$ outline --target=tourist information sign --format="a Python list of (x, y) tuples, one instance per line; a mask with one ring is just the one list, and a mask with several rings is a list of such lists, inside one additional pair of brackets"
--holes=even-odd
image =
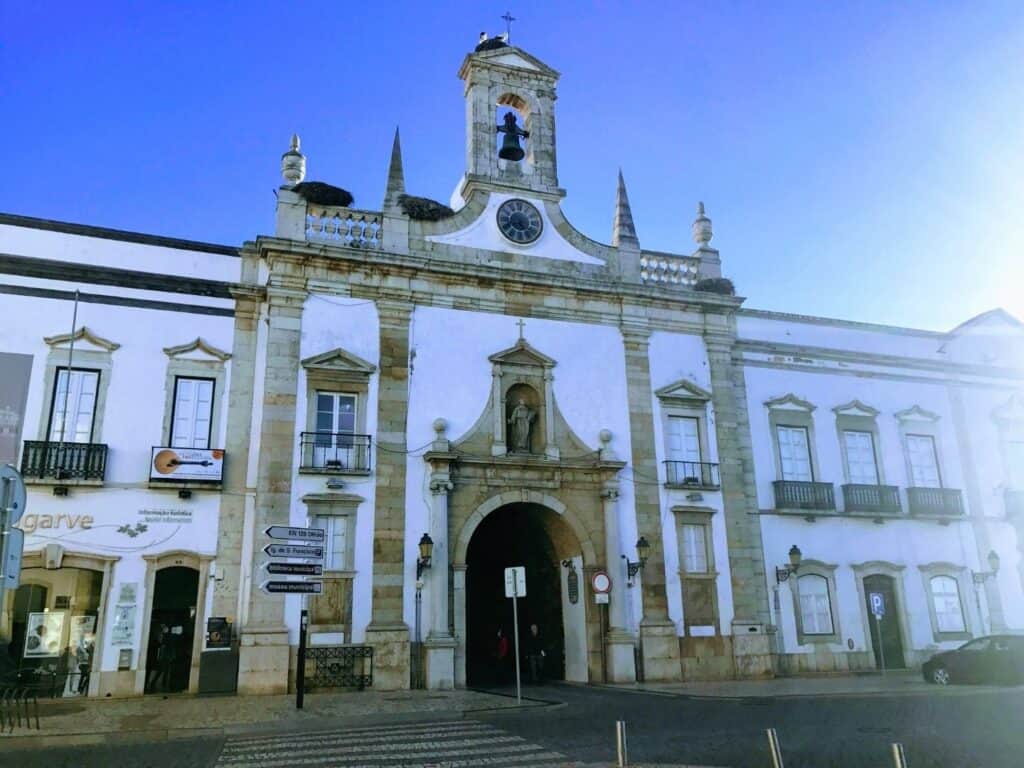
[(264, 552), (271, 557), (303, 559), (310, 560), (322, 560), (324, 556), (324, 548), (320, 546), (294, 545), (286, 544), (269, 544), (264, 547)]
[(261, 588), (268, 594), (322, 594), (323, 581), (313, 580), (308, 581), (266, 581), (261, 584)]
[(311, 576), (323, 576), (323, 566), (318, 564), (295, 563), (267, 562), (266, 569), (269, 574), (278, 575)]
[(319, 542), (325, 542), (325, 529), (319, 528), (308, 528), (281, 526), (274, 525), (265, 529), (265, 534), (272, 539), (287, 540), (295, 540)]

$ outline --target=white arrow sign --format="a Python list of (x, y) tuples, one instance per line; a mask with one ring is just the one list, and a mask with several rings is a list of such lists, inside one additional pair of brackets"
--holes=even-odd
[(272, 539), (287, 540), (299, 540), (321, 542), (325, 541), (325, 529), (315, 528), (305, 528), (282, 526), (275, 526), (265, 528), (265, 534)]
[(270, 544), (265, 546), (263, 551), (271, 557), (282, 558), (294, 558), (310, 560), (322, 560), (324, 555), (324, 548), (320, 546), (311, 546), (280, 544)]

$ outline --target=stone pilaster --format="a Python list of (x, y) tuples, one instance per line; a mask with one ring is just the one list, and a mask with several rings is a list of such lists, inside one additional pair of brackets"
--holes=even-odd
[(288, 689), (289, 645), (284, 616), (285, 596), (265, 594), (257, 585), (260, 563), (266, 558), (262, 547), (271, 541), (263, 534), (266, 526), (290, 523), (291, 485), (296, 428), (296, 411), (302, 315), (306, 292), (297, 281), (279, 280), (273, 275), (267, 291), (268, 321), (258, 468), (256, 505), (253, 520), (252, 586), (250, 590), (246, 620), (242, 629), (239, 668), (239, 693), (286, 693)]
[(448, 609), (450, 550), (448, 515), (448, 498), (453, 486), (450, 473), (450, 464), (457, 457), (450, 453), (450, 445), (444, 434), (447, 424), (445, 420), (438, 418), (434, 423), (436, 437), (426, 458), (431, 467), (429, 486), (431, 494), (430, 525), (429, 533), (434, 543), (432, 566), (427, 575), (429, 602), (429, 631), (424, 645), (426, 658), (426, 688), (431, 689), (452, 689), (455, 684), (455, 654), (456, 642), (451, 632)]
[(256, 295), (238, 294), (235, 298), (234, 330), (229, 389), (227, 396), (227, 429), (224, 443), (225, 457), (220, 505), (215, 575), (211, 615), (228, 618), (236, 625), (241, 612), (240, 587), (242, 580), (242, 554), (250, 445), (250, 430), (253, 408), (253, 394), (260, 300)]
[[(967, 423), (960, 382), (949, 382), (948, 389), (960, 460), (967, 498), (970, 522), (973, 530), (979, 566), (977, 570), (988, 571), (987, 557), (992, 548), (991, 540), (985, 518), (985, 511), (982, 490), (976, 471), (970, 430)], [(988, 609), (991, 633), (1004, 632), (1006, 625), (998, 579), (988, 578), (974, 588), (984, 592)], [(985, 633), (983, 616), (979, 615), (979, 633)]]
[(374, 647), (374, 686), (384, 690), (407, 689), (410, 685), (410, 637), (403, 610), (405, 559), (405, 516), (407, 429), (409, 382), (409, 327), (413, 305), (393, 300), (378, 300), (380, 355), (378, 399), (378, 425), (375, 473), (376, 477), (371, 621), (366, 630), (366, 642)]
[[(640, 629), (640, 638), (643, 661), (644, 678), (651, 681), (679, 679), (681, 674), (679, 644), (674, 625), (668, 614), (660, 497), (658, 485), (657, 455), (655, 450), (653, 400), (649, 360), (649, 329), (637, 323), (622, 327), (625, 356), (628, 401), (629, 407), (632, 468), (635, 479), (634, 494), (638, 533), (650, 543), (650, 555), (640, 576), (643, 613)], [(626, 552), (630, 559), (636, 558), (635, 552)]]
[(612, 481), (605, 484), (601, 494), (605, 525), (606, 547), (606, 558), (612, 583), (612, 591), (609, 597), (608, 611), (609, 617), (607, 634), (604, 640), (606, 645), (608, 682), (634, 682), (636, 678), (635, 657), (635, 637), (627, 630), (626, 611), (625, 574), (621, 559), (621, 544), (619, 528), (619, 488), (617, 482)]
[(711, 386), (733, 599), (734, 617), (732, 629), (734, 662), (737, 675), (743, 677), (772, 675), (773, 667), (768, 626), (770, 620), (762, 538), (756, 492), (753, 456), (744, 370), (734, 356), (735, 332), (706, 333), (704, 338), (709, 362)]

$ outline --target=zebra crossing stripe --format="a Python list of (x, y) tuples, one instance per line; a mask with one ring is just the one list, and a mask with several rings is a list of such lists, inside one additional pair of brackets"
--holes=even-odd
[(369, 743), (376, 741), (392, 741), (397, 738), (421, 735), (436, 735), (440, 737), (453, 733), (464, 734), (493, 732), (502, 733), (483, 723), (448, 722), (416, 726), (351, 730), (336, 730), (245, 738), (232, 738), (225, 747), (225, 751), (241, 751), (263, 745), (278, 744), (297, 745), (334, 740), (343, 740), (348, 744)]

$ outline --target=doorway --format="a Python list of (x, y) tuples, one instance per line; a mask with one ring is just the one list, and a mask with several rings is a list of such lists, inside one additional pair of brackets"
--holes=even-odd
[[(564, 524), (554, 512), (538, 505), (523, 503), (504, 506), (489, 514), (474, 532), (467, 551), (466, 606), (466, 649), (467, 683), (472, 686), (514, 684), (514, 628), (512, 600), (505, 597), (504, 572), (506, 567), (523, 566), (526, 571), (526, 596), (518, 599), (518, 625), (520, 640), (520, 658), (522, 663), (531, 623), (538, 626), (545, 655), (543, 675), (548, 680), (565, 680), (565, 641), (562, 596), (562, 566), (551, 533), (553, 527)], [(508, 636), (509, 654), (505, 664), (499, 664), (496, 657), (498, 628)], [(522, 673), (525, 682), (528, 674), (524, 663)]]
[[(884, 654), (884, 668), (889, 669), (905, 669), (904, 652), (900, 628), (900, 609), (893, 577), (882, 574), (874, 574), (864, 578), (863, 583), (871, 645), (873, 649), (876, 666), (880, 670), (883, 666), (882, 660)], [(871, 593), (881, 594), (884, 602), (884, 615), (879, 623), (872, 610)]]
[(199, 570), (184, 566), (173, 566), (158, 570), (155, 576), (146, 664), (145, 693), (170, 693), (188, 690), (195, 631), (196, 605), (199, 581)]

